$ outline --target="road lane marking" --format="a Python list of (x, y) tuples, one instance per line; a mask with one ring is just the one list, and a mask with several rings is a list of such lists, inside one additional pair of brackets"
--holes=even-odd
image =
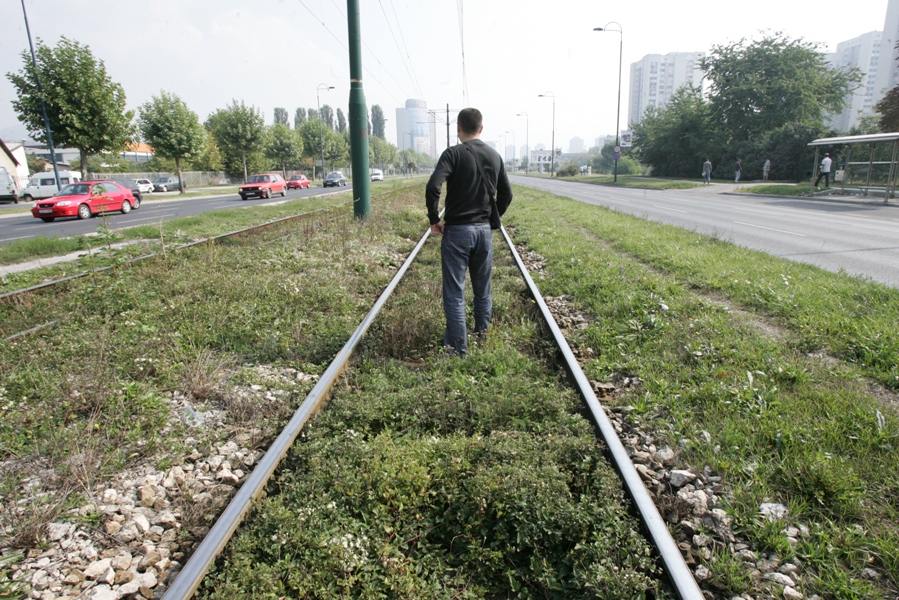
[(768, 230), (776, 232), (784, 233), (798, 236), (802, 237), (806, 237), (806, 235), (800, 233), (766, 227), (737, 221), (732, 221), (735, 223), (747, 226)]
[(668, 210), (676, 212), (684, 213), (685, 214), (689, 214), (688, 211), (676, 209), (658, 205), (651, 205), (654, 207), (659, 208), (664, 210)]
[(164, 214), (160, 215), (151, 217), (147, 217), (139, 219), (134, 219), (127, 221), (120, 221), (116, 224), (126, 224), (131, 223), (148, 220), (152, 220), (162, 218), (169, 216), (173, 216), (173, 214)]
[(893, 233), (899, 233), (896, 228), (889, 229), (881, 227), (870, 226), (850, 223), (849, 226), (867, 229), (871, 229), (881, 231)]
[(35, 237), (35, 235), (30, 235), (26, 236), (22, 236), (9, 238), (4, 238), (4, 239), (0, 241), (9, 241), (19, 239), (23, 239), (33, 237)]

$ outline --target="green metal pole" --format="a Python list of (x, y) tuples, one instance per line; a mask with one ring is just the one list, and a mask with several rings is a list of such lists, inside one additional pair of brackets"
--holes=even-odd
[(350, 63), (350, 78), (349, 117), (353, 178), (354, 217), (361, 219), (367, 218), (371, 211), (370, 194), (368, 125), (368, 113), (363, 89), (362, 76), (361, 41), (361, 30), (358, 0), (347, 0), (348, 32)]

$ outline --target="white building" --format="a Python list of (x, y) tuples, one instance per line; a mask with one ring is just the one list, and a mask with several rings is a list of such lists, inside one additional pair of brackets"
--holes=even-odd
[(416, 151), (427, 154), (437, 159), (437, 152), (436, 119), (427, 108), (425, 100), (409, 99), (405, 103), (405, 108), (396, 108), (397, 147), (401, 150), (405, 148), (412, 148)]
[(899, 53), (895, 46), (899, 40), (899, 0), (889, 0), (882, 34), (878, 68), (874, 92), (874, 101), (875, 105), (883, 96), (886, 92), (899, 85), (899, 64), (897, 60)]
[(584, 140), (579, 137), (575, 137), (570, 140), (569, 145), (569, 153), (575, 154), (585, 152), (584, 144)]
[(528, 144), (524, 144), (520, 146), (519, 151), (519, 159), (528, 157), (530, 153), (530, 148), (526, 145)]
[(835, 52), (828, 54), (827, 58), (833, 67), (843, 69), (857, 68), (863, 72), (863, 78), (860, 86), (846, 98), (847, 106), (840, 114), (829, 117), (828, 125), (841, 132), (848, 131), (859, 122), (860, 118), (874, 114), (874, 105), (882, 97), (877, 86), (877, 82), (882, 44), (882, 31), (873, 31), (852, 39), (839, 43)]
[(614, 145), (616, 139), (616, 135), (607, 135), (603, 136), (600, 136), (595, 139), (594, 147), (599, 147), (600, 149), (606, 145)]
[(661, 108), (666, 105), (676, 90), (685, 85), (691, 84), (698, 87), (701, 85), (703, 74), (700, 68), (701, 61), (705, 56), (705, 52), (676, 52), (663, 55), (657, 54), (647, 55), (641, 60), (630, 65), (630, 85), (628, 111), (629, 119), (627, 123), (639, 123), (646, 110), (651, 107)]

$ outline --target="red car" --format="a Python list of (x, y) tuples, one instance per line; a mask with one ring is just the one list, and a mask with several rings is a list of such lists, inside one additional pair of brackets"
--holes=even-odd
[(300, 175), (295, 175), (290, 178), (287, 183), (287, 189), (301, 189), (310, 187), (310, 183), (305, 175), (299, 174)]
[(110, 181), (84, 181), (65, 186), (60, 192), (48, 198), (36, 201), (31, 211), (34, 217), (50, 223), (59, 217), (77, 217), (81, 219), (87, 219), (96, 214), (106, 212), (121, 211), (124, 215), (140, 205), (130, 190), (117, 183)]
[(281, 175), (275, 174), (257, 174), (249, 177), (247, 183), (239, 188), (239, 194), (242, 200), (246, 200), (250, 196), (258, 196), (262, 198), (269, 198), (275, 193), (279, 193), (283, 196), (286, 196), (287, 184)]

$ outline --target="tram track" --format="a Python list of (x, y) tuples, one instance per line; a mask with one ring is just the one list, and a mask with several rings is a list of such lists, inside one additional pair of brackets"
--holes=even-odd
[[(355, 331), (331, 363), (259, 463), (243, 484), (166, 591), (164, 600), (186, 600), (193, 597), (207, 573), (259, 499), (264, 496), (266, 487), (310, 419), (322, 409), (372, 324), (401, 282), (429, 238), (430, 231), (426, 231)], [(558, 352), (562, 358), (562, 367), (568, 372), (570, 383), (585, 403), (596, 432), (607, 448), (607, 456), (617, 472), (647, 535), (664, 568), (674, 595), (682, 599), (697, 600), (704, 598), (690, 570), (617, 434), (551, 312), (508, 233), (504, 227), (502, 236), (527, 287), (527, 292), (536, 304)]]

